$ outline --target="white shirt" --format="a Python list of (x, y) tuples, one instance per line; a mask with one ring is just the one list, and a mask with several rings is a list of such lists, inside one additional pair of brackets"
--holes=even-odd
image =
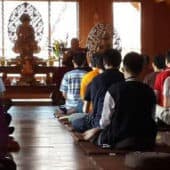
[(164, 82), (163, 87), (163, 96), (170, 97), (170, 77), (167, 77)]
[(115, 106), (115, 102), (113, 98), (112, 97), (109, 92), (106, 92), (106, 95), (105, 95), (103, 108), (100, 121), (99, 124), (100, 122), (100, 128), (104, 129), (105, 127), (109, 125), (111, 121), (111, 117), (113, 113)]
[[(115, 104), (115, 102), (113, 98), (107, 90), (104, 100), (103, 108), (100, 121), (99, 124), (100, 124), (100, 128), (103, 129), (110, 124), (111, 120), (111, 117), (114, 112)], [(130, 77), (126, 79), (126, 83), (128, 81), (136, 81), (135, 77)]]

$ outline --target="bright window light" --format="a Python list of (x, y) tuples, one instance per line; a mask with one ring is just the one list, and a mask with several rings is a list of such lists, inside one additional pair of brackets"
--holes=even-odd
[(118, 33), (120, 37), (122, 46), (122, 53), (123, 57), (127, 52), (133, 51), (137, 52), (141, 52), (141, 8), (140, 3), (136, 2), (132, 3), (133, 2), (114, 2), (113, 5), (114, 27)]
[[(35, 7), (37, 11), (41, 14), (44, 25), (43, 36), (41, 40), (38, 44), (39, 45), (41, 49), (40, 53), (34, 55), (40, 58), (47, 59), (49, 54), (49, 45), (53, 45), (51, 44), (56, 40), (67, 41), (69, 47), (71, 38), (76, 37), (78, 37), (78, 3), (76, 2), (69, 2), (59, 1), (53, 2), (46, 0), (47, 1), (42, 0), (44, 1), (30, 1), (26, 2), (28, 3)], [(2, 55), (2, 48), (5, 48), (4, 49), (4, 57), (8, 59), (12, 58), (16, 58), (19, 54), (14, 53), (12, 49), (14, 47), (14, 43), (10, 41), (8, 34), (8, 25), (11, 14), (18, 5), (20, 5), (26, 1), (22, 1), (18, 0), (14, 1), (13, 0), (11, 1), (3, 1), (4, 5), (4, 15), (2, 16), (2, 10), (1, 10), (0, 15), (0, 58)], [(2, 28), (4, 28), (4, 46), (2, 47)], [(3, 16), (4, 20), (4, 24), (2, 27), (2, 18)], [(0, 3), (0, 10), (1, 8), (2, 3)]]

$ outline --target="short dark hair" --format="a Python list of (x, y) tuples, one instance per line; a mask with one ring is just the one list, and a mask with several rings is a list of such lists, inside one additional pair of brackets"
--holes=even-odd
[(156, 55), (153, 60), (154, 65), (159, 69), (164, 69), (165, 67), (165, 56), (163, 55)]
[(119, 51), (115, 49), (109, 49), (105, 51), (103, 57), (103, 64), (105, 65), (106, 64), (110, 66), (116, 67), (120, 66), (121, 60), (121, 55)]
[(103, 55), (105, 54), (98, 52), (94, 54), (93, 55), (91, 59), (91, 63), (93, 67), (96, 67), (100, 69), (104, 69), (103, 62)]
[(96, 62), (98, 55), (97, 57), (97, 53), (93, 54), (94, 55), (90, 58), (90, 62), (92, 67), (96, 67)]
[(97, 53), (96, 62), (96, 67), (100, 69), (104, 70), (103, 59), (104, 54), (102, 53)]
[(86, 62), (86, 53), (82, 52), (79, 52), (75, 53), (73, 57), (73, 62), (74, 60), (75, 64), (77, 64), (78, 67), (84, 66)]
[(126, 54), (123, 61), (123, 65), (127, 71), (128, 71), (133, 74), (137, 74), (136, 75), (140, 74), (143, 68), (144, 64), (144, 57), (141, 55), (135, 52), (131, 52), (127, 54)]
[(170, 51), (168, 51), (166, 55), (166, 59), (169, 64), (170, 62)]
[(71, 41), (75, 41), (79, 42), (79, 39), (77, 38), (72, 38)]

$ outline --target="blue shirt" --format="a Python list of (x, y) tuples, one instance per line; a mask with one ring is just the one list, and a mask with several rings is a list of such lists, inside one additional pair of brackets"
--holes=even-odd
[(0, 79), (0, 93), (2, 93), (6, 90), (3, 82), (1, 78)]
[(86, 71), (84, 70), (79, 69), (75, 69), (66, 73), (65, 74), (63, 78), (60, 86), (60, 90), (61, 92), (66, 94), (66, 100), (65, 104), (67, 109), (72, 108), (77, 108), (82, 106), (82, 101), (80, 97), (80, 86), (82, 78), (85, 75)]

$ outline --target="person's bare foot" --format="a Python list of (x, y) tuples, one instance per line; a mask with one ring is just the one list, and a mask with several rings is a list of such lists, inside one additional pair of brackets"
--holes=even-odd
[(63, 116), (64, 114), (64, 112), (60, 109), (58, 108), (56, 112), (54, 114), (55, 117), (58, 118)]
[(57, 108), (57, 110), (54, 114), (55, 117), (58, 118), (63, 117), (65, 115), (70, 115), (76, 112), (76, 110), (74, 108), (68, 109), (66, 113), (61, 109), (59, 108)]
[(88, 130), (83, 133), (82, 135), (83, 139), (87, 141), (92, 139), (99, 131), (100, 131), (102, 130), (98, 128), (94, 128), (89, 130)]
[(59, 120), (64, 121), (68, 121), (68, 116), (63, 116), (59, 117)]

